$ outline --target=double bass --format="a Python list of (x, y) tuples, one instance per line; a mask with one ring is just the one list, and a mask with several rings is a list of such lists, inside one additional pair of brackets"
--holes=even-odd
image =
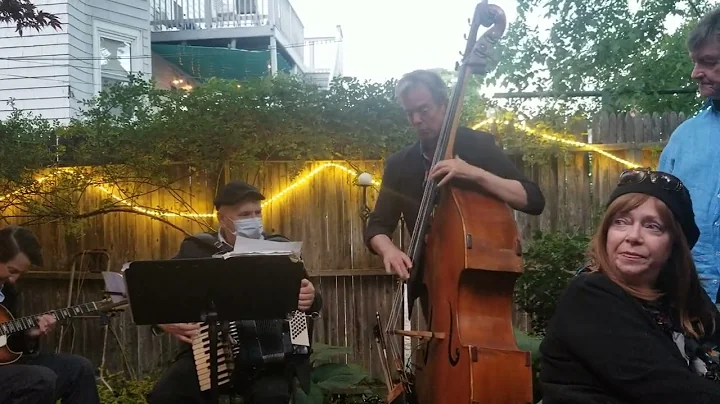
[[(384, 334), (379, 314), (374, 330), (389, 391), (387, 403), (428, 404), (532, 404), (532, 374), (530, 353), (518, 349), (513, 329), (512, 317), (514, 284), (522, 272), (521, 244), (516, 222), (509, 206), (479, 190), (466, 189), (449, 183), (439, 190), (436, 181), (427, 177), (417, 219), (407, 251), (413, 265), (407, 286), (409, 307), (418, 297), (427, 329), (413, 331), (393, 330), (402, 311), (403, 282), (399, 281), (392, 310)], [(453, 157), (455, 137), (467, 82), (472, 74), (483, 75), (487, 73), (491, 51), (505, 31), (506, 21), (503, 9), (484, 0), (476, 6), (462, 62), (457, 68), (458, 75), (442, 126), (432, 164)], [(396, 342), (397, 334), (418, 339), (412, 365), (404, 366)], [(480, 25), (490, 28), (479, 38), (475, 40)], [(393, 367), (399, 376), (399, 383), (395, 383), (391, 376)]]

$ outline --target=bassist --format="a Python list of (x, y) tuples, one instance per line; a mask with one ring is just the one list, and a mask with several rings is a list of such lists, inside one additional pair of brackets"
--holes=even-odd
[[(12, 334), (8, 339), (8, 345), (13, 351), (26, 353), (20, 359), (13, 363), (0, 366), (0, 403), (13, 402), (48, 404), (54, 404), (58, 399), (64, 404), (94, 404), (100, 402), (95, 379), (95, 370), (90, 361), (83, 357), (69, 354), (38, 353), (38, 338), (51, 332), (56, 322), (54, 317), (48, 314), (37, 317), (37, 327), (25, 333)], [(14, 316), (18, 296), (14, 284), (31, 266), (42, 266), (42, 249), (36, 237), (27, 229), (15, 226), (9, 226), (0, 230), (0, 303)]]
[(417, 132), (418, 141), (387, 158), (380, 191), (374, 210), (370, 215), (364, 235), (365, 241), (370, 251), (381, 256), (387, 272), (397, 274), (403, 279), (409, 279), (409, 269), (413, 266), (409, 257), (392, 242), (391, 238), (402, 214), (409, 230), (412, 234), (423, 193), (424, 182), (428, 175), (439, 180), (438, 187), (452, 179), (455, 185), (489, 193), (515, 209), (531, 215), (540, 215), (544, 209), (545, 199), (538, 185), (525, 177), (496, 144), (492, 134), (458, 127), (454, 154), (458, 157), (440, 162), (434, 167), (430, 167), (448, 104), (447, 86), (440, 76), (432, 71), (418, 70), (403, 76), (396, 86), (396, 97), (408, 116), (408, 120)]

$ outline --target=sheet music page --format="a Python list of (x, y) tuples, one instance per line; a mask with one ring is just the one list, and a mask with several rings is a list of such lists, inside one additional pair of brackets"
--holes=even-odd
[(105, 290), (111, 293), (111, 301), (114, 303), (118, 303), (123, 300), (127, 298), (127, 294), (126, 287), (122, 274), (115, 272), (104, 271), (102, 274), (105, 284)]
[(297, 255), (301, 254), (302, 242), (280, 242), (237, 237), (236, 240), (233, 251), (222, 255), (225, 258), (236, 256), (259, 255), (289, 255), (293, 254)]

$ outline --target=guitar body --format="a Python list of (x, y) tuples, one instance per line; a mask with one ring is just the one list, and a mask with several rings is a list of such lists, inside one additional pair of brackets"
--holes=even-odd
[[(22, 352), (16, 352), (11, 349), (8, 344), (9, 335), (0, 335), (0, 366), (10, 364), (15, 362), (22, 356)], [(14, 318), (12, 315), (4, 306), (0, 305), (0, 324), (3, 323), (14, 320)]]

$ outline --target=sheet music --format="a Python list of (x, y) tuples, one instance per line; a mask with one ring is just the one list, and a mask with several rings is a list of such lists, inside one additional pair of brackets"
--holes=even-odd
[(260, 255), (300, 255), (302, 247), (302, 242), (280, 242), (245, 238), (237, 236), (233, 251), (222, 255), (223, 258), (227, 258), (237, 256)]
[(102, 274), (105, 284), (105, 290), (110, 293), (111, 301), (114, 303), (118, 303), (127, 298), (127, 294), (126, 287), (122, 274), (117, 272), (113, 272), (103, 271)]

